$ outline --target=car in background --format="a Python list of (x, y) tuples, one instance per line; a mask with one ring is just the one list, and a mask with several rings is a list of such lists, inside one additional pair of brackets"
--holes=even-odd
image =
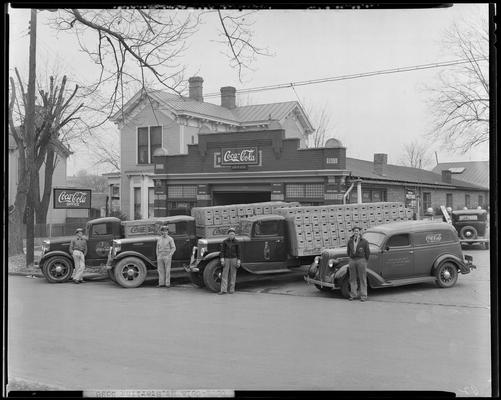
[(461, 244), (466, 245), (470, 245), (479, 243), (483, 245), (485, 249), (489, 249), (488, 226), (488, 222), (487, 211), (482, 209), (468, 209), (466, 210), (456, 210), (451, 212), (451, 219), (452, 225), (457, 229)]
[[(463, 256), (459, 238), (456, 231), (452, 225), (447, 222), (423, 221), (403, 221), (375, 226), (363, 233), (363, 237), (368, 241), (371, 253), (367, 268), (367, 279), (368, 287), (373, 289), (406, 285), (428, 282), (433, 282), (442, 288), (450, 288), (456, 284), (459, 274), (468, 274), (475, 267), (472, 262), (473, 258), (467, 255)], [(340, 290), (342, 295), (348, 299), (350, 293), (349, 272), (348, 266), (349, 260), (346, 246), (323, 250), (322, 255), (317, 257), (304, 276), (305, 281), (323, 291)]]

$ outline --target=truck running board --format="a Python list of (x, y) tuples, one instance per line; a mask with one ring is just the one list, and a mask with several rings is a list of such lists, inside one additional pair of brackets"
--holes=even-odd
[(281, 273), (288, 273), (293, 272), (289, 269), (276, 269), (272, 270), (258, 271), (247, 270), (253, 274), (261, 275), (261, 274), (265, 275), (263, 274)]
[(427, 277), (422, 277), (403, 279), (398, 279), (391, 281), (386, 282), (379, 287), (392, 287), (405, 285), (429, 282), (433, 282), (437, 279), (436, 278), (432, 276), (425, 276)]

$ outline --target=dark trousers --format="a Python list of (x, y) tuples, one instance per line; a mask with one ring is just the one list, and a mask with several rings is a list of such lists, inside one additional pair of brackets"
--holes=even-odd
[[(364, 258), (356, 258), (354, 259), (350, 259), (349, 263), (350, 285), (350, 297), (354, 298), (358, 296), (360, 292), (360, 298), (367, 299), (367, 270), (366, 272), (367, 264), (367, 260)], [(360, 282), (360, 290), (358, 290), (357, 277)]]

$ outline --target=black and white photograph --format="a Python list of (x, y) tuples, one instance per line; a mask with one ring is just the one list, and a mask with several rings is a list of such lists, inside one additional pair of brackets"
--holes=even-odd
[(487, 3), (345, 4), (203, 7), (165, 3), (152, 5), (40, 3), (40, 8), (14, 1), (5, 5), (5, 72), (4, 199), (4, 264), (4, 396), (66, 394), (88, 397), (241, 397), (252, 393), (333, 392), (392, 396), (398, 392), (477, 397), (499, 397), (497, 294), (497, 235), (495, 86), (494, 5)]

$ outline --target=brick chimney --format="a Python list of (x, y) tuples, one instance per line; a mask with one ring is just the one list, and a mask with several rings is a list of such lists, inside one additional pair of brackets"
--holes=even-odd
[(382, 176), (386, 175), (387, 165), (387, 158), (388, 158), (387, 154), (383, 153), (375, 153), (374, 156), (374, 163), (373, 161), (374, 167), (374, 173), (378, 175)]
[(232, 109), (236, 108), (236, 90), (234, 87), (228, 86), (226, 87), (221, 87), (220, 91), (221, 93), (221, 106), (226, 107), (224, 108)]
[(443, 170), (441, 171), (442, 177), (442, 182), (445, 183), (451, 184), (452, 182), (452, 174), (450, 170)]
[(203, 102), (203, 78), (201, 77), (196, 76), (194, 77), (190, 77), (188, 81), (189, 83), (189, 98), (198, 101)]

